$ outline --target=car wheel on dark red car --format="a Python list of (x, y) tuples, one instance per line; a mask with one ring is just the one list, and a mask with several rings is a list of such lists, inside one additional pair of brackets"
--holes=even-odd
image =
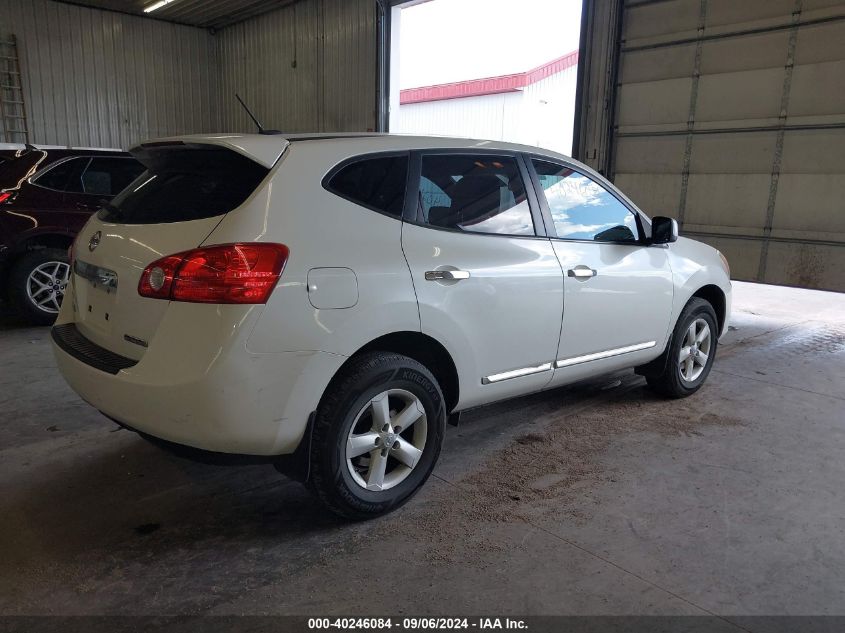
[(29, 252), (18, 259), (12, 268), (9, 280), (9, 294), (15, 308), (33, 325), (51, 325), (57, 317), (69, 278), (70, 270), (67, 254), (63, 249), (45, 248)]

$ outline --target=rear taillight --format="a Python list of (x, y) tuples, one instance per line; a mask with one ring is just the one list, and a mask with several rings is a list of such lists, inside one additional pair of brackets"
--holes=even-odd
[(252, 243), (237, 243), (205, 247), (164, 257), (148, 265), (143, 272), (138, 287), (140, 296), (186, 302), (229, 304), (259, 304), (267, 301), (283, 270), (289, 255), (289, 249), (283, 244)]
[(12, 192), (0, 192), (0, 204), (2, 204), (8, 201), (9, 201), (13, 194)]

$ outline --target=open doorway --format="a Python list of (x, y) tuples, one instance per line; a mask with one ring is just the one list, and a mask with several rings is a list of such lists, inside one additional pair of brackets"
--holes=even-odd
[(389, 130), (396, 133), (455, 136), (506, 141), (534, 145), (569, 155), (572, 150), (582, 0), (413, 0), (393, 8), (391, 19), (390, 109)]

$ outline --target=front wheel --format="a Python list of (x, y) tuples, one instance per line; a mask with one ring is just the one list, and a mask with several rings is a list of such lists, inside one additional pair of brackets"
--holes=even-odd
[(408, 500), (425, 482), (434, 468), (442, 444), (445, 426), (444, 398), (436, 380), (427, 368), (412, 359), (398, 354), (374, 352), (354, 359), (329, 386), (315, 417), (311, 449), (311, 475), (309, 484), (328, 508), (345, 518), (366, 519), (389, 512)]
[(718, 342), (718, 327), (715, 313), (710, 303), (700, 298), (693, 298), (681, 313), (672, 336), (671, 341), (661, 361), (662, 372), (658, 374), (647, 374), (646, 378), (649, 386), (658, 393), (673, 398), (687, 397), (700, 389), (709, 374), (715, 358)]
[(70, 271), (67, 254), (64, 250), (52, 248), (44, 248), (24, 254), (14, 265), (9, 276), (9, 293), (15, 308), (33, 325), (51, 325), (57, 317), (69, 279)]

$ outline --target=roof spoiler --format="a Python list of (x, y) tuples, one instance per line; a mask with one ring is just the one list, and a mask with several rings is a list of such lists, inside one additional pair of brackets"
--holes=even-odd
[(253, 136), (231, 135), (221, 134), (223, 135), (194, 135), (152, 140), (138, 145), (129, 151), (134, 154), (139, 150), (146, 150), (157, 147), (180, 147), (187, 148), (201, 146), (218, 146), (239, 153), (269, 169), (275, 165), (289, 145), (289, 141), (285, 137), (275, 136)]

